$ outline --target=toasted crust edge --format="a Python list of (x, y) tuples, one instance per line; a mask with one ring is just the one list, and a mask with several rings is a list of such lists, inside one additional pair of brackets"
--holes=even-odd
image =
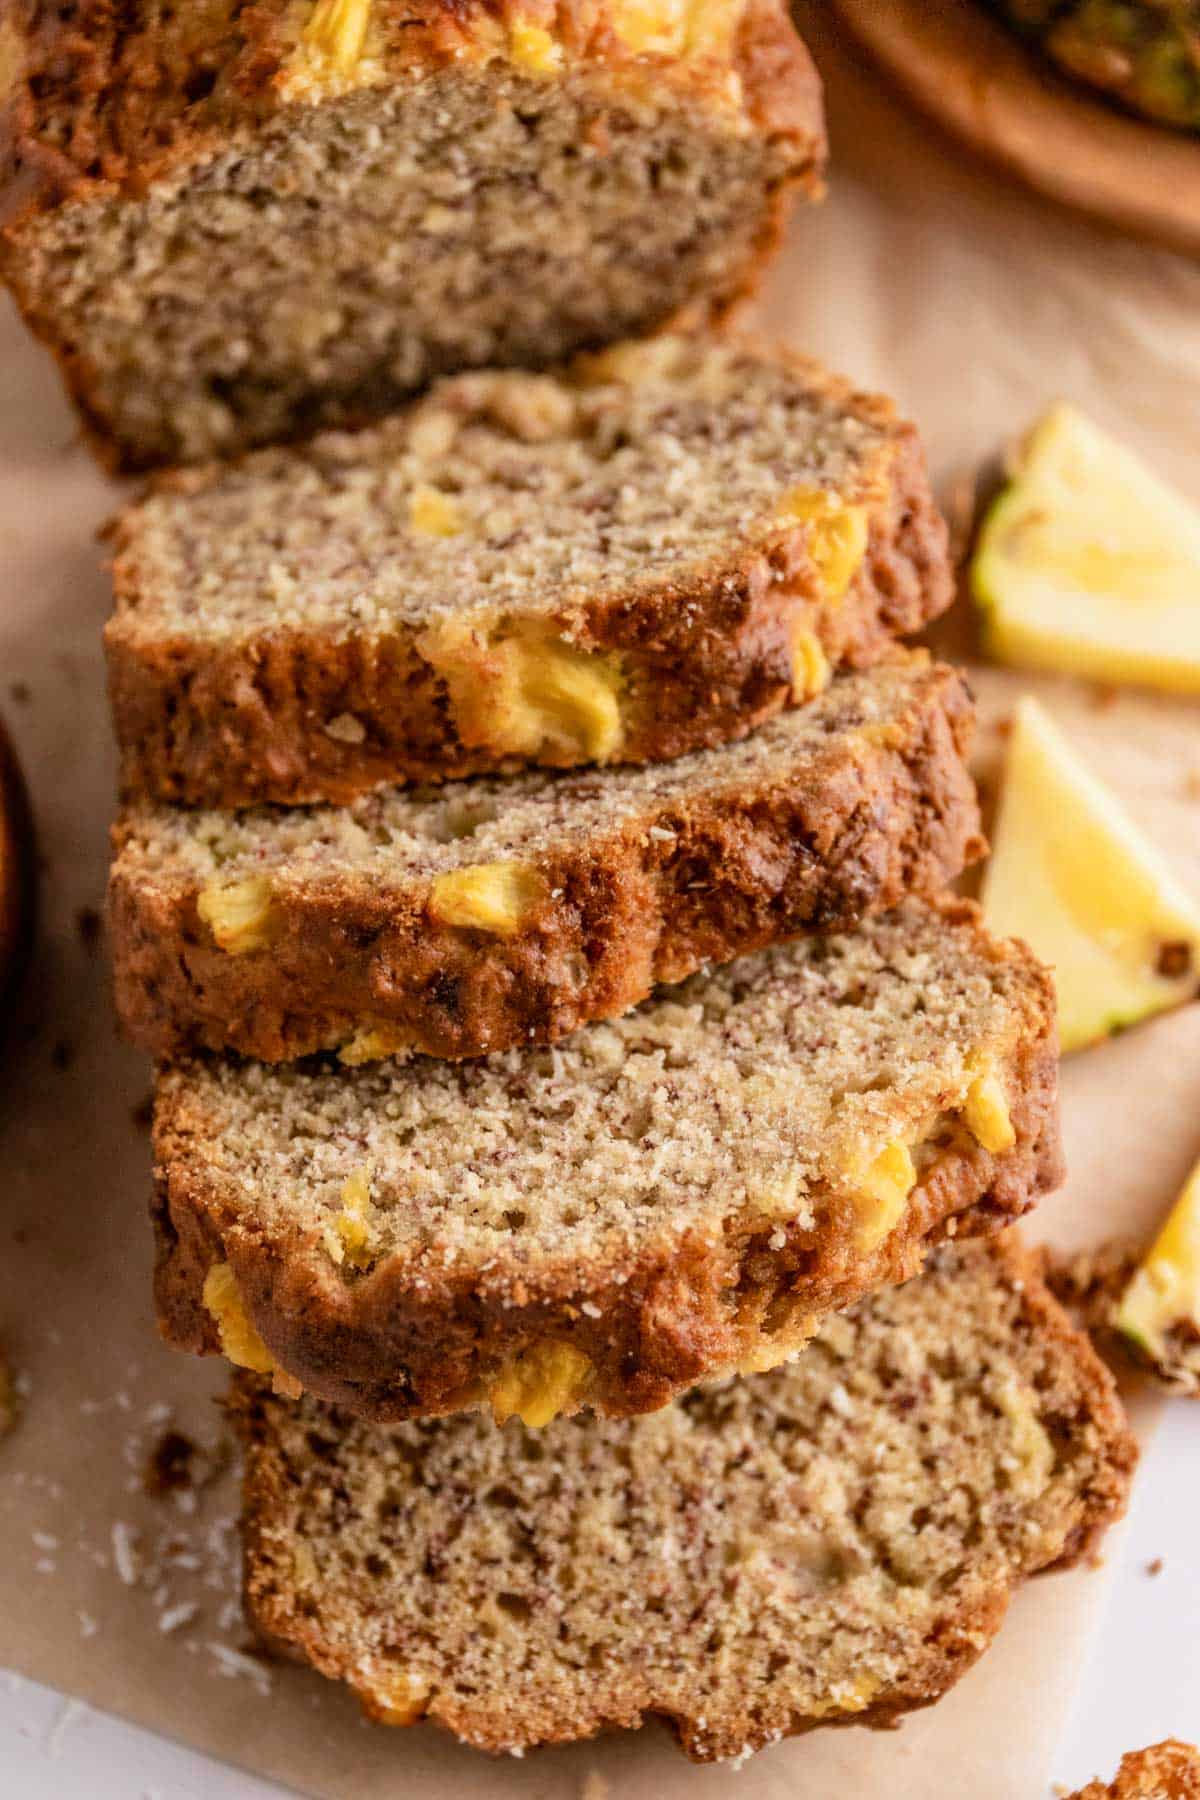
[(161, 1059), (222, 1048), (265, 1061), (289, 1060), (341, 1046), (362, 1032), (385, 1030), (389, 1049), (456, 1059), (559, 1039), (587, 1021), (618, 1016), (646, 997), (657, 982), (680, 980), (706, 963), (722, 963), (806, 929), (842, 930), (911, 894), (931, 895), (947, 886), (983, 849), (976, 798), (966, 765), (974, 711), (965, 679), (945, 666), (929, 666), (915, 653), (913, 691), (882, 742), (866, 742), (848, 756), (836, 738), (824, 746), (810, 782), (788, 788), (770, 770), (738, 791), (714, 791), (683, 804), (655, 803), (591, 841), (533, 857), (547, 897), (510, 937), (448, 926), (430, 915), (426, 882), (387, 887), (352, 876), (278, 892), (271, 947), (234, 957), (219, 948), (197, 914), (200, 882), (158, 883), (122, 845), (134, 825), (115, 827), (109, 912), (118, 1014), (127, 1037)]
[[(443, 678), (420, 653), (413, 627), (370, 635), (293, 628), (217, 643), (177, 636), (143, 636), (131, 624), (140, 596), (135, 507), (113, 522), (114, 580), (118, 609), (106, 631), (110, 694), (126, 792), (174, 803), (236, 807), (261, 803), (345, 802), (383, 781), (437, 780), (513, 769), (513, 758), (464, 744), (456, 731)], [(749, 549), (670, 588), (605, 595), (555, 618), (564, 635), (587, 650), (620, 654), (631, 692), (645, 697), (627, 719), (622, 762), (662, 761), (744, 736), (793, 701), (793, 633), (798, 625), (816, 634), (830, 666), (868, 667), (890, 651), (897, 637), (918, 630), (947, 608), (955, 596), (946, 525), (933, 500), (918, 436), (886, 403), (785, 354), (784, 359), (890, 435), (861, 473), (861, 490), (872, 506), (868, 552), (848, 594), (834, 603), (820, 596), (805, 525), (782, 532), (770, 548)], [(359, 744), (329, 734), (327, 723), (348, 714), (364, 728)], [(554, 767), (581, 760), (564, 753), (537, 759)]]
[[(1083, 1334), (1076, 1330), (1041, 1281), (1038, 1259), (1012, 1229), (989, 1242), (985, 1252), (997, 1265), (997, 1279), (1020, 1291), (1027, 1329), (1054, 1343), (1078, 1370), (1091, 1421), (1104, 1436), (1107, 1459), (1098, 1479), (1080, 1495), (1076, 1521), (1054, 1562), (1017, 1572), (1012, 1581), (981, 1598), (977, 1606), (944, 1618), (922, 1664), (907, 1677), (903, 1688), (851, 1715), (793, 1719), (787, 1737), (826, 1727), (892, 1728), (901, 1718), (935, 1703), (971, 1668), (999, 1631), (1014, 1589), (1031, 1576), (1072, 1567), (1089, 1557), (1106, 1532), (1125, 1512), (1137, 1450), (1111, 1376)], [(270, 1428), (263, 1409), (261, 1382), (238, 1375), (227, 1405), (245, 1452), (243, 1487), (243, 1592), (247, 1613), (264, 1642), (284, 1657), (308, 1663), (327, 1677), (356, 1687), (356, 1669), (321, 1636), (320, 1625), (256, 1579), (256, 1570), (271, 1559), (263, 1554), (264, 1532), (284, 1476), (272, 1455)], [(581, 1741), (612, 1725), (634, 1728), (661, 1715), (686, 1755), (699, 1762), (739, 1757), (776, 1739), (775, 1731), (766, 1736), (749, 1708), (717, 1719), (709, 1696), (703, 1719), (657, 1714), (631, 1676), (627, 1704), (600, 1717), (583, 1710), (550, 1734), (537, 1733), (537, 1743)], [(508, 1701), (482, 1699), (470, 1714), (437, 1696), (422, 1717), (477, 1748), (501, 1754), (518, 1742)], [(359, 1696), (369, 1716), (378, 1716), (359, 1686)], [(1077, 1800), (1094, 1800), (1090, 1788)], [(1096, 1789), (1095, 1800), (1111, 1791)]]
[(1177, 1739), (1167, 1739), (1155, 1745), (1125, 1754), (1113, 1782), (1106, 1784), (1098, 1777), (1066, 1800), (1200, 1800), (1200, 1749)]
[[(720, 1240), (650, 1241), (628, 1260), (490, 1272), (485, 1291), (471, 1270), (412, 1271), (404, 1257), (387, 1257), (352, 1286), (313, 1255), (289, 1258), (287, 1245), (241, 1220), (225, 1187), (208, 1175), (197, 1145), (209, 1127), (187, 1098), (186, 1071), (160, 1078), (155, 1119), (155, 1289), (160, 1331), (176, 1347), (204, 1355), (219, 1351), (215, 1325), (203, 1302), (204, 1281), (214, 1264), (230, 1263), (246, 1310), (282, 1372), (312, 1393), (367, 1418), (390, 1421), (449, 1413), (477, 1404), (511, 1357), (549, 1339), (582, 1352), (592, 1366), (587, 1405), (614, 1418), (654, 1410), (695, 1382), (735, 1367), (769, 1343), (793, 1345), (819, 1317), (918, 1272), (927, 1251), (947, 1236), (989, 1234), (1016, 1219), (1062, 1180), (1053, 995), (1049, 975), (1018, 945), (995, 945), (994, 955), (1027, 963), (1027, 1017), (1001, 1071), (1017, 1142), (997, 1155), (965, 1139), (947, 1149), (913, 1192), (902, 1221), (877, 1251), (843, 1257), (853, 1226), (831, 1196), (829, 1215), (815, 1231), (755, 1217)], [(976, 918), (969, 902), (942, 902), (949, 916)]]

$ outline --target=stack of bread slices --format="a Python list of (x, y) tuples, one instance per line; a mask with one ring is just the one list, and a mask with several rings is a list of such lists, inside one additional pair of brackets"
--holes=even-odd
[(116, 610), (106, 635), (123, 787), (110, 898), (118, 1006), (125, 1031), (159, 1060), (155, 1137), (158, 1314), (171, 1343), (238, 1364), (233, 1407), (246, 1444), (245, 1594), (264, 1638), (354, 1686), (373, 1715), (399, 1725), (428, 1716), (479, 1747), (517, 1751), (663, 1715), (693, 1757), (727, 1758), (821, 1723), (885, 1724), (940, 1695), (985, 1647), (1020, 1579), (1081, 1557), (1123, 1505), (1132, 1450), (1109, 1380), (1007, 1227), (1059, 1179), (1054, 1000), (1049, 976), (1021, 943), (997, 941), (950, 886), (984, 850), (968, 763), (972, 700), (960, 674), (899, 643), (948, 606), (953, 576), (916, 436), (890, 406), (795, 356), (712, 330), (767, 248), (788, 189), (817, 189), (824, 148), (816, 77), (777, 0), (326, 1), (195, 8), (81, 0), (21, 14), (8, 109), (11, 207), (0, 258), (34, 325), (56, 347), (97, 438), (126, 466), (175, 461), (113, 525)]

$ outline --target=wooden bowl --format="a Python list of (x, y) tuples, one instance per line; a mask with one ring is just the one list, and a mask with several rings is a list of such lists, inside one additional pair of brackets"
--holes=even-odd
[(985, 10), (981, 0), (832, 0), (832, 8), (855, 40), (913, 100), (959, 138), (1046, 195), (1170, 248), (1200, 256), (1200, 136), (1141, 121), (1068, 81)]

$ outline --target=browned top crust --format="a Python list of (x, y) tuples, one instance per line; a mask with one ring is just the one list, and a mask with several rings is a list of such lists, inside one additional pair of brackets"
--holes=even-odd
[(1123, 1756), (1117, 1776), (1107, 1785), (1099, 1777), (1071, 1796), (1067, 1800), (1200, 1800), (1200, 1751), (1194, 1746), (1172, 1738), (1155, 1745)]
[(941, 1236), (989, 1231), (1018, 1216), (1061, 1179), (1053, 999), (1049, 977), (1022, 946), (989, 938), (969, 904), (912, 904), (843, 936), (799, 940), (668, 989), (621, 1021), (586, 1028), (557, 1049), (454, 1064), (432, 1060), (338, 1071), (302, 1065), (183, 1064), (160, 1075), (155, 1126), (158, 1314), (165, 1334), (182, 1349), (238, 1355), (243, 1316), (262, 1340), (256, 1353), (314, 1392), (373, 1418), (404, 1419), (480, 1404), (517, 1412), (550, 1365), (551, 1411), (588, 1406), (615, 1416), (653, 1409), (695, 1380), (737, 1366), (770, 1367), (808, 1337), (822, 1316), (887, 1283), (908, 1279)]
[[(913, 894), (935, 894), (984, 849), (966, 757), (973, 711), (963, 678), (919, 654), (839, 680), (806, 708), (770, 720), (753, 739), (647, 769), (453, 783), (431, 790), (378, 790), (348, 809), (264, 810), (238, 815), (132, 807), (117, 824), (109, 909), (118, 1009), (126, 1034), (158, 1057), (225, 1049), (272, 1062), (336, 1048), (351, 1063), (411, 1051), (452, 1058), (558, 1040), (588, 1020), (621, 1015), (652, 988), (806, 929), (840, 930)], [(521, 886), (503, 918), (452, 898), (489, 882)]]
[[(192, 805), (343, 802), (384, 781), (433, 780), (535, 765), (661, 761), (741, 736), (810, 692), (796, 653), (808, 646), (818, 687), (832, 666), (867, 667), (946, 608), (954, 596), (945, 525), (933, 500), (918, 435), (891, 405), (793, 353), (749, 340), (687, 336), (616, 347), (545, 378), (487, 372), (440, 381), (426, 399), (365, 434), (323, 434), (303, 450), (261, 451), (236, 463), (164, 475), (113, 523), (115, 611), (106, 632), (111, 694), (127, 793)], [(564, 650), (591, 684), (614, 680), (617, 732), (608, 744), (559, 712), (546, 736), (514, 734), (514, 680), (525, 681), (519, 635), (533, 632), (555, 655)], [(821, 570), (820, 523), (772, 509), (809, 485), (860, 511), (866, 537), (836, 583)], [(493, 492), (502, 504), (476, 528), (423, 539), (405, 524), (412, 480), (465, 486), (464, 507)], [(569, 458), (592, 457), (595, 470), (557, 493)], [(450, 423), (452, 451), (424, 451), (429, 424)], [(504, 494), (515, 494), (521, 529), (503, 535)], [(685, 467), (686, 501), (667, 483)], [(485, 458), (509, 461), (494, 477)]]
[(650, 1420), (556, 1422), (541, 1436), (467, 1417), (423, 1426), (373, 1427), (307, 1399), (293, 1406), (252, 1381), (238, 1383), (232, 1410), (248, 1449), (243, 1508), (245, 1594), (250, 1615), (269, 1644), (354, 1687), (372, 1717), (401, 1726), (424, 1718), (493, 1753), (585, 1738), (603, 1728), (662, 1716), (695, 1760), (731, 1759), (824, 1724), (884, 1726), (940, 1697), (973, 1663), (1000, 1627), (1012, 1590), (1028, 1575), (1082, 1559), (1123, 1509), (1136, 1452), (1108, 1374), (1044, 1289), (1035, 1265), (1012, 1235), (996, 1243), (937, 1253), (923, 1279), (876, 1296), (826, 1325), (810, 1350), (774, 1373), (698, 1391)]
[[(139, 194), (154, 180), (285, 107), (352, 86), (347, 76), (312, 79), (301, 40), (307, 9), (288, 0), (75, 0), (9, 0), (0, 23), (0, 225), (9, 228), (68, 199)], [(515, 28), (535, 26), (572, 62), (585, 62), (620, 85), (668, 84), (698, 99), (730, 104), (729, 72), (737, 76), (735, 112), (762, 133), (795, 138), (809, 150), (809, 184), (815, 191), (825, 146), (821, 86), (811, 59), (793, 32), (778, 29), (784, 12), (770, 0), (727, 8), (733, 29), (714, 35), (711, 53), (682, 57), (638, 44), (625, 23), (619, 0), (368, 0), (370, 16), (363, 58), (372, 80), (397, 80), (507, 52)]]

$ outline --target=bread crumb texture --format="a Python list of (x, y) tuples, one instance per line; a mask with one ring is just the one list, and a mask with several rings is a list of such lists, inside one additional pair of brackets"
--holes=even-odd
[(345, 807), (257, 808), (240, 812), (129, 805), (117, 825), (109, 901), (118, 1008), (125, 1032), (160, 1059), (198, 1048), (237, 1051), (272, 1063), (334, 1048), (349, 1062), (418, 1051), (453, 1058), (560, 1040), (585, 1021), (621, 1015), (654, 987), (804, 930), (844, 928), (911, 895), (938, 892), (979, 854), (978, 811), (966, 764), (973, 709), (962, 678), (916, 653), (858, 675), (845, 675), (808, 707), (778, 715), (745, 740), (661, 764), (557, 775), (534, 772), (408, 789), (378, 788)]
[(953, 591), (945, 538), (915, 432), (884, 398), (861, 393), (806, 359), (741, 340), (675, 335), (580, 359), (549, 376), (492, 371), (449, 378), (381, 424), (162, 478), (113, 523), (115, 612), (105, 634), (126, 788), (190, 804), (346, 800), (380, 782), (507, 771), (517, 764), (655, 763), (742, 736), (779, 709), (821, 693), (835, 668), (871, 665), (949, 604)]
[(790, 193), (819, 190), (825, 140), (818, 78), (778, 0), (466, 0), (210, 1), (180, 8), (159, 0), (78, 0), (58, 9), (21, 5), (1, 36), (0, 265), (35, 329), (51, 343), (92, 426), (127, 464), (193, 461), (384, 412), (443, 372), (486, 365), (542, 367), (582, 348), (659, 328), (691, 302), (719, 314), (751, 284), (776, 237)]
[(574, 596), (685, 587), (696, 571), (790, 536), (805, 544), (823, 595), (842, 600), (866, 556), (869, 517), (886, 499), (897, 420), (885, 402), (868, 399), (801, 359), (776, 358), (748, 344), (675, 336), (584, 359), (553, 376), (487, 372), (444, 380), (425, 400), (363, 433), (323, 435), (306, 448), (261, 452), (240, 463), (162, 482), (122, 516), (117, 590), (132, 602), (120, 620), (125, 631), (174, 629), (215, 636), (269, 622), (278, 630), (302, 623), (342, 629), (399, 622), (429, 633), (430, 658), (442, 669), (482, 667), (489, 653), (507, 654), (514, 688), (545, 676), (563, 685), (592, 665), (553, 660), (573, 648), (558, 622)]
[[(159, 1289), (168, 1331), (195, 1268), (192, 1233), (234, 1262), (254, 1320), (278, 1362), (307, 1384), (345, 1380), (362, 1406), (436, 1410), (490, 1398), (499, 1411), (524, 1412), (526, 1388), (555, 1392), (560, 1405), (643, 1411), (706, 1371), (782, 1359), (816, 1327), (814, 1314), (914, 1271), (927, 1238), (986, 1196), (994, 1219), (1020, 1212), (1058, 1171), (1049, 977), (1019, 948), (987, 939), (970, 907), (911, 905), (842, 936), (800, 939), (666, 989), (629, 1016), (579, 1032), (560, 1046), (453, 1064), (426, 1058), (354, 1069), (203, 1062), (168, 1070), (160, 1079), (156, 1138), (164, 1247)], [(986, 1151), (964, 1113), (982, 1058), (1022, 1124), (1021, 1151), (1009, 1162)], [(370, 1200), (353, 1260), (338, 1254), (349, 1181), (370, 1167)], [(564, 1343), (604, 1367), (592, 1377), (556, 1350)]]
[[(404, 1724), (424, 1715), (483, 1749), (517, 1751), (663, 1716), (694, 1759), (732, 1759), (820, 1723), (885, 1723), (936, 1698), (970, 1666), (998, 1629), (1012, 1588), (1037, 1570), (1079, 1558), (1123, 1507), (1134, 1451), (1107, 1373), (1052, 1303), (1019, 1245), (1005, 1241), (938, 1252), (924, 1277), (829, 1320), (804, 1356), (774, 1373), (704, 1388), (652, 1417), (620, 1422), (559, 1420), (539, 1434), (471, 1415), (427, 1425), (373, 1427), (309, 1400), (288, 1406), (247, 1378), (234, 1405), (249, 1449), (244, 1523), (248, 1606), (266, 1638), (356, 1689), (371, 1716)], [(294, 1554), (303, 1547), (307, 1578), (297, 1583)]]

